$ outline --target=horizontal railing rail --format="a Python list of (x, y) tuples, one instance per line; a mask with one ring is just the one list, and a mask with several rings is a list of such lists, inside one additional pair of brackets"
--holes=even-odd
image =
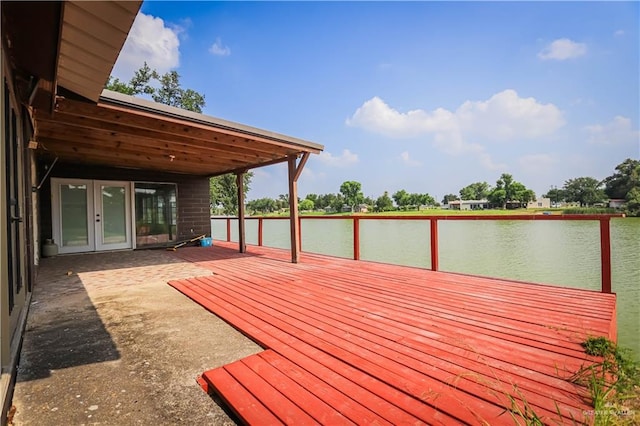
[[(506, 221), (599, 221), (600, 232), (601, 293), (612, 293), (610, 219), (616, 217), (624, 217), (624, 214), (585, 214), (561, 215), (529, 214), (507, 215), (468, 215), (348, 215), (326, 216), (298, 216), (298, 223), (302, 235), (302, 220), (351, 220), (353, 224), (353, 260), (360, 260), (360, 221), (367, 220), (423, 221), (430, 221), (431, 270), (438, 271), (439, 267), (438, 236), (438, 221)], [(258, 220), (258, 245), (263, 246), (263, 225), (265, 220), (290, 220), (290, 217), (280, 216), (267, 217), (261, 216), (248, 216), (244, 220)], [(211, 220), (226, 220), (226, 241), (231, 242), (231, 221), (239, 219), (235, 217), (218, 217), (212, 216)]]

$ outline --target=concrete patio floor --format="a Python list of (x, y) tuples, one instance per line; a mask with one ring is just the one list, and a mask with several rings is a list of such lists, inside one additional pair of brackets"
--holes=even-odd
[(210, 275), (211, 271), (181, 260), (170, 251), (148, 250), (61, 256), (42, 260), (29, 314), (13, 400), (15, 411), (13, 425), (75, 425), (194, 424), (231, 425), (237, 423), (197, 385), (195, 379), (202, 371), (226, 364), (261, 351), (260, 347), (224, 322), (167, 285), (167, 281), (181, 278)]

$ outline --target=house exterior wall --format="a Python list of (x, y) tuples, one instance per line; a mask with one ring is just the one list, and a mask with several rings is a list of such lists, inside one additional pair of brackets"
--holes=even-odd
[(4, 36), (0, 48), (0, 162), (1, 166), (0, 173), (0, 369), (0, 401), (2, 410), (0, 418), (0, 424), (6, 423), (6, 415), (12, 395), (18, 357), (30, 302), (32, 282), (34, 275), (34, 264), (30, 231), (33, 215), (31, 207), (31, 177), (30, 162), (32, 154), (26, 149), (26, 142), (30, 136), (26, 123), (29, 119), (17, 96), (13, 75), (6, 55)]
[(610, 199), (608, 205), (611, 209), (612, 208), (618, 209), (623, 208), (626, 203), (626, 200), (624, 199)]
[[(57, 162), (49, 177), (101, 180), (135, 181), (140, 182), (173, 183), (177, 186), (177, 240), (189, 239), (195, 236), (205, 234), (209, 237), (211, 233), (209, 179), (205, 177), (150, 171), (80, 165)], [(51, 189), (50, 179), (47, 178), (40, 191), (40, 205), (41, 219), (40, 223), (41, 233), (40, 240), (43, 241), (48, 238), (52, 238)], [(39, 175), (43, 177), (50, 162), (39, 162)]]
[(489, 208), (489, 204), (487, 200), (456, 200), (452, 201), (448, 204), (448, 208), (458, 210), (470, 211), (471, 210), (478, 210), (485, 209)]
[(538, 198), (537, 200), (528, 202), (527, 207), (528, 208), (551, 208), (551, 199), (549, 198)]

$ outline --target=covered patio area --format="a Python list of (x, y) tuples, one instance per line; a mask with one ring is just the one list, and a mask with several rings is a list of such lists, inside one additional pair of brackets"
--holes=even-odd
[(261, 351), (260, 347), (217, 317), (210, 314), (167, 285), (167, 280), (206, 275), (212, 273), (165, 250), (139, 251), (70, 255), (42, 260), (31, 304), (13, 400), (14, 424), (25, 425), (70, 424), (236, 424), (233, 420), (197, 386), (195, 379), (205, 369), (222, 365)]

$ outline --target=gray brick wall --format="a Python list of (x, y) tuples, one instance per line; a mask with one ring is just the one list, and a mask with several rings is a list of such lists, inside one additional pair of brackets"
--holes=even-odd
[(209, 182), (208, 178), (194, 178), (192, 179), (186, 179), (178, 183), (177, 192), (178, 214), (178, 239), (181, 240), (204, 234), (210, 237), (211, 231), (209, 187)]

